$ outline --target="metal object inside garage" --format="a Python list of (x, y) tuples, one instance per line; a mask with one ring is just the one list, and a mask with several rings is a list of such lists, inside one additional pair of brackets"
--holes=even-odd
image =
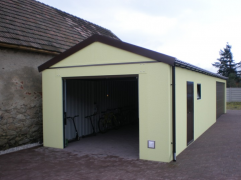
[[(138, 138), (136, 140), (139, 147), (136, 156), (142, 159), (157, 161), (168, 162), (175, 160), (177, 156), (211, 126), (216, 122), (217, 111), (220, 115), (226, 112), (225, 99), (225, 93), (222, 94), (221, 100), (217, 100), (217, 93), (218, 83), (222, 83), (223, 92), (225, 92), (226, 78), (210, 72), (163, 54), (110, 38), (98, 35), (94, 35), (89, 38), (50, 60), (39, 67), (39, 71), (42, 72), (43, 82), (43, 121), (44, 147), (65, 148), (66, 144), (66, 140), (78, 139), (90, 135), (94, 132), (98, 133), (96, 137), (100, 136), (101, 126), (97, 125), (103, 115), (103, 111), (118, 109), (123, 112), (129, 112), (131, 118), (121, 126), (109, 132), (121, 131), (128, 127), (135, 129)], [(65, 118), (74, 116), (79, 115), (74, 120)], [(91, 120), (85, 117), (94, 114)], [(125, 117), (123, 115), (120, 121), (124, 121)], [(125, 140), (131, 139), (131, 135)], [(134, 143), (130, 142), (129, 146)]]
[[(79, 115), (75, 121), (75, 122), (79, 136), (84, 137), (90, 135), (94, 132), (98, 132), (98, 121), (103, 113), (107, 110), (109, 110), (116, 114), (118, 114), (122, 110), (123, 114), (122, 120), (126, 116), (126, 123), (121, 125), (128, 125), (130, 120), (137, 122), (138, 118), (138, 81), (137, 77), (116, 77), (108, 76), (104, 77), (79, 79), (64, 79), (64, 95), (63, 99), (65, 103), (64, 106), (65, 117), (72, 117), (76, 115)], [(73, 130), (74, 125), (72, 119), (66, 119), (65, 126), (65, 139), (71, 140), (75, 138), (76, 134)], [(91, 117), (86, 117), (91, 115)]]

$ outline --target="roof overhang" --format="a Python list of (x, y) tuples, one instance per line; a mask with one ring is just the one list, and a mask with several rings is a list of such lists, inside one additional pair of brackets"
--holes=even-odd
[(155, 60), (159, 62), (162, 62), (170, 65), (173, 66), (176, 58), (160, 53), (141, 47), (131, 44), (118, 40), (104, 36), (100, 35), (94, 35), (81, 42), (69, 49), (55, 57), (43, 64), (38, 67), (39, 72), (41, 72), (49, 68), (55, 64), (66, 58), (71, 55), (82, 49), (95, 42), (99, 42), (130, 52), (149, 58)]
[(229, 78), (227, 77), (225, 77), (220, 75), (206, 70), (193, 65), (180, 60), (175, 59), (177, 60), (175, 60), (175, 65), (176, 67), (185, 68), (185, 69), (193, 71), (207, 75), (215, 77), (226, 80)]
[[(190, 64), (183, 61), (177, 60), (176, 58), (157, 52), (141, 47), (131, 44), (105, 36), (95, 34), (95, 35), (92, 36), (74, 46), (73, 47), (58, 55), (38, 67), (39, 72), (41, 72), (47, 69), (71, 55), (86, 47), (95, 42), (100, 42), (104, 44), (108, 45), (133, 53), (152, 59), (157, 61), (158, 62), (162, 62), (168, 64), (172, 66), (175, 66), (183, 68), (200, 73), (219, 78), (227, 80), (228, 78), (211, 72), (198, 67)], [(96, 65), (92, 65), (90, 66), (94, 66)]]

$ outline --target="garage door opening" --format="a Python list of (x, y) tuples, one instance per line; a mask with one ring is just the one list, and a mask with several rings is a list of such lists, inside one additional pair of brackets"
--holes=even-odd
[(216, 82), (216, 119), (218, 119), (221, 115), (225, 113), (225, 84), (221, 82)]
[[(83, 154), (94, 154), (111, 155), (132, 158), (139, 158), (139, 120), (138, 97), (138, 75), (133, 76), (113, 76), (97, 77), (75, 78), (67, 78), (63, 79), (63, 98), (64, 134), (63, 141), (64, 139), (65, 150), (70, 151), (74, 151)], [(65, 117), (73, 117), (78, 116), (73, 119)], [(95, 131), (96, 136), (93, 135)]]

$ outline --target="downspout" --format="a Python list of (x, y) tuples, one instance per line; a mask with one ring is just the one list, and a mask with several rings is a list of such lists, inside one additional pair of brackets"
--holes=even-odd
[(172, 128), (174, 129), (172, 129), (173, 135), (172, 133), (173, 140), (172, 145), (173, 143), (173, 161), (176, 161), (176, 103), (175, 88), (175, 61), (172, 67), (172, 122), (173, 120), (172, 124), (173, 124)]

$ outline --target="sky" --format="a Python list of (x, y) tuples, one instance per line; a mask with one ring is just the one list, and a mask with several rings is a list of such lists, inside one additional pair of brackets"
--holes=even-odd
[(241, 0), (149, 0), (61, 0), (39, 0), (39, 1), (73, 15), (91, 22), (110, 30), (123, 41), (168, 55), (210, 71), (217, 73), (217, 69), (211, 65), (220, 57), (219, 51), (225, 47), (228, 42), (232, 47), (233, 59), (237, 62), (241, 61)]

